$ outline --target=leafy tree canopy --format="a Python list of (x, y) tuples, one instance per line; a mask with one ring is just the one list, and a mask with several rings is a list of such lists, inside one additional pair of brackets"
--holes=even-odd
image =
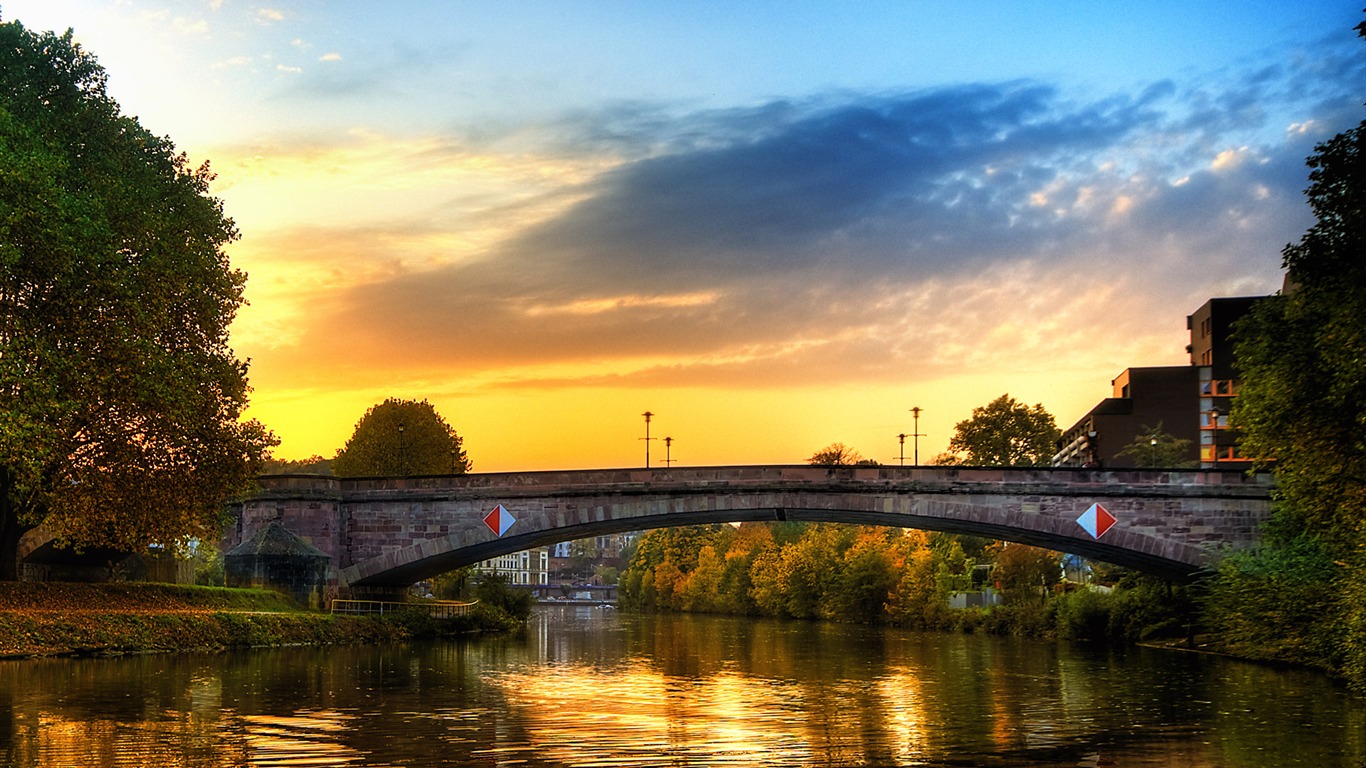
[[(1259, 552), (1228, 560), (1211, 594), (1211, 618), (1232, 648), (1318, 664), (1344, 673), (1357, 688), (1366, 690), (1366, 501), (1366, 285), (1366, 125), (1365, 121), (1316, 147), (1306, 194), (1317, 221), (1298, 242), (1284, 248), (1285, 290), (1258, 303), (1235, 327), (1235, 359), (1243, 382), (1229, 421), (1240, 433), (1240, 450), (1263, 466), (1274, 465), (1280, 498), (1273, 521), (1262, 529), (1264, 546)], [(1286, 606), (1299, 607), (1299, 613), (1288, 613)], [(1366, 23), (1356, 28), (1366, 38)]]
[(992, 547), (993, 575), (1007, 602), (1043, 602), (1047, 589), (1059, 581), (1061, 577), (1061, 554), (1054, 551), (1021, 544), (999, 542)]
[(1128, 457), (1134, 461), (1135, 466), (1143, 468), (1178, 468), (1195, 466), (1197, 462), (1191, 457), (1192, 440), (1178, 438), (1165, 431), (1163, 424), (1160, 420), (1155, 427), (1144, 425), (1133, 441), (1117, 452), (1118, 456)]
[(332, 475), (331, 460), (318, 455), (314, 455), (308, 458), (296, 460), (280, 459), (271, 457), (266, 459), (261, 469), (261, 474), (268, 475), (295, 474)]
[(857, 451), (839, 442), (835, 442), (814, 453), (808, 458), (807, 463), (814, 465), (876, 465), (875, 461), (866, 459)]
[(212, 176), (207, 164), (193, 168), (170, 140), (152, 135), (105, 94), (106, 72), (66, 34), (35, 33), (12, 21), (0, 24), (0, 394), (0, 579), (16, 576), (16, 543), (25, 531), (41, 523), (66, 543), (136, 549), (155, 543), (171, 546), (189, 536), (216, 539), (224, 500), (247, 487), (273, 437), (257, 422), (239, 420), (247, 400), (246, 367), (228, 347), (228, 327), (242, 301), (245, 274), (231, 268), (222, 248), (238, 234), (208, 189)]
[(357, 424), (352, 436), (332, 461), (332, 472), (339, 477), (365, 477), (464, 474), (473, 467), (462, 446), (462, 439), (427, 400), (418, 401), (390, 398), (368, 410)]
[(1230, 420), (1240, 432), (1241, 451), (1265, 464), (1275, 461), (1279, 486), (1289, 506), (1317, 533), (1330, 535), (1336, 544), (1350, 549), (1366, 538), (1366, 525), (1360, 512), (1366, 502), (1366, 370), (1366, 121), (1318, 146), (1312, 158), (1308, 198), (1317, 220), (1299, 242), (1283, 249), (1288, 289), (1259, 303), (1235, 328), (1235, 353), (1243, 384)]
[(973, 410), (971, 418), (958, 423), (948, 445), (949, 456), (936, 458), (937, 463), (962, 464), (985, 466), (1026, 466), (1047, 465), (1054, 453), (1059, 432), (1053, 416), (1040, 404), (1030, 407), (1018, 402), (1006, 393), (990, 403)]

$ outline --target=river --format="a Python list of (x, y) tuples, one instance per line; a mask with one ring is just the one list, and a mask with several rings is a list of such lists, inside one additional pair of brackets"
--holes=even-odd
[(920, 634), (882, 628), (705, 616), (641, 616), (593, 607), (540, 607), (525, 635), (396, 647), (306, 647), (222, 653), (0, 662), (0, 756), (8, 766), (711, 766), (1176, 766), (1202, 768), (1366, 766), (1366, 703), (1322, 675), (1203, 655), (1141, 648), (1110, 648), (970, 635)]

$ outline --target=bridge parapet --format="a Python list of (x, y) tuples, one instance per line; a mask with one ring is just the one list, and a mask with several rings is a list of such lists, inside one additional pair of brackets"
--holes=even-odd
[(563, 470), (413, 477), (341, 478), (306, 475), (274, 475), (257, 478), (262, 488), (256, 497), (313, 495), (320, 497), (343, 496), (348, 499), (385, 498), (396, 496), (435, 497), (447, 494), (449, 498), (500, 496), (544, 496), (549, 492), (570, 494), (669, 489), (729, 488), (817, 485), (828, 487), (850, 484), (944, 492), (975, 492), (990, 488), (1084, 495), (1174, 495), (1269, 498), (1274, 483), (1271, 474), (1229, 470), (1122, 470), (1063, 468), (931, 467), (776, 465), (649, 469)]

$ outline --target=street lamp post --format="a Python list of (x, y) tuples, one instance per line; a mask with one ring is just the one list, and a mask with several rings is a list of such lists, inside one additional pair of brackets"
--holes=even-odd
[(913, 464), (919, 467), (918, 452), (918, 438), (925, 435), (919, 432), (918, 424), (919, 416), (922, 410), (919, 406), (910, 409), (913, 415), (913, 424), (914, 426), (912, 435), (913, 439), (913, 449), (914, 453)]
[(650, 465), (649, 443), (653, 439), (649, 435), (649, 426), (653, 415), (651, 411), (647, 411), (642, 414), (645, 421), (645, 437), (641, 439), (645, 440), (645, 468), (649, 469)]
[(399, 438), (399, 462), (400, 476), (406, 477), (407, 473), (405, 447), (404, 435), (405, 431), (405, 426), (402, 421), (397, 426)]
[(1156, 454), (1158, 441), (1155, 435), (1150, 438), (1150, 463), (1153, 468), (1157, 468)]
[(671, 466), (673, 460), (671, 458), (671, 445), (673, 438), (667, 435), (663, 440), (666, 446), (666, 467)]
[(898, 434), (899, 444), (899, 464), (904, 466), (904, 442), (907, 435), (903, 433)]

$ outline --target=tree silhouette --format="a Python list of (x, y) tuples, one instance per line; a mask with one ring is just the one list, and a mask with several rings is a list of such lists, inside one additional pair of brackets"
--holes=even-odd
[(426, 400), (419, 401), (390, 398), (368, 410), (357, 424), (352, 436), (332, 461), (332, 472), (339, 477), (367, 477), (464, 474), (473, 467), (463, 448), (462, 439)]

